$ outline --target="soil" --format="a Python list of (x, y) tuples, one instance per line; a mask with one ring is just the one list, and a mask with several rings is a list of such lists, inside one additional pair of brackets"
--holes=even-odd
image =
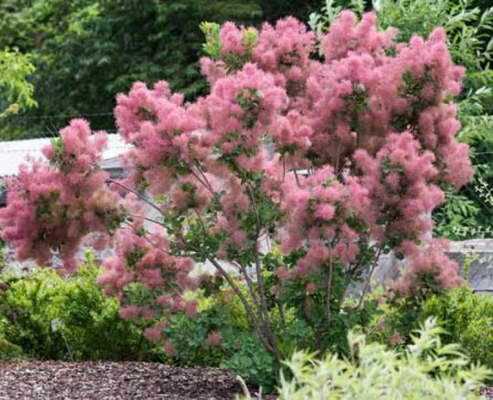
[(236, 394), (241, 393), (241, 387), (233, 374), (224, 370), (209, 368), (178, 368), (156, 363), (128, 362), (87, 362), (79, 363), (41, 361), (27, 362), (0, 363), (0, 400), (30, 400), (73, 400), (128, 400), (152, 399), (181, 400), (226, 400), (234, 399)]
[[(242, 392), (240, 384), (230, 371), (212, 368), (179, 368), (156, 363), (130, 362), (89, 362), (75, 363), (55, 361), (24, 361), (20, 362), (0, 362), (0, 400), (143, 400), (231, 400)], [(493, 387), (483, 389), (483, 395), (488, 399), (493, 399)], [(263, 400), (274, 400), (276, 396), (263, 396)]]

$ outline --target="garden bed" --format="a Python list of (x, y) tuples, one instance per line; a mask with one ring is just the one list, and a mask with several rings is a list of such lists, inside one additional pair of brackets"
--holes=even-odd
[(0, 363), (0, 400), (33, 399), (38, 400), (47, 399), (52, 400), (67, 399), (103, 400), (134, 399), (211, 400), (234, 399), (235, 395), (241, 392), (241, 388), (234, 375), (224, 370), (209, 368), (178, 368), (156, 363), (128, 362), (86, 362), (80, 363), (36, 361), (32, 362)]

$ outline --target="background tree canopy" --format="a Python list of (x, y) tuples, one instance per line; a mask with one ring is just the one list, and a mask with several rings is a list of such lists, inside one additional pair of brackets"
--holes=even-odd
[(284, 15), (293, 15), (306, 20), (309, 13), (319, 6), (319, 0), (299, 0), (286, 2), (282, 0), (177, 0), (172, 1), (146, 0), (0, 0), (0, 49), (15, 46), (23, 53), (31, 54), (36, 71), (32, 78), (39, 107), (10, 117), (3, 125), (0, 137), (33, 137), (53, 134), (73, 116), (83, 116), (90, 121), (94, 129), (114, 130), (112, 113), (115, 95), (128, 89), (133, 81), (139, 80), (151, 83), (161, 79), (168, 80), (174, 90), (183, 91), (190, 100), (203, 92), (207, 85), (200, 74), (197, 62), (200, 56), (203, 37), (198, 25), (203, 21), (222, 22), (229, 20), (244, 24), (257, 25), (266, 20), (273, 21)]
[(28, 56), (21, 54), (15, 50), (5, 50), (0, 52), (0, 87), (1, 91), (0, 102), (0, 120), (9, 115), (17, 113), (19, 110), (34, 107), (36, 103), (33, 98), (33, 86), (27, 81), (28, 75), (34, 72), (34, 67), (31, 63)]

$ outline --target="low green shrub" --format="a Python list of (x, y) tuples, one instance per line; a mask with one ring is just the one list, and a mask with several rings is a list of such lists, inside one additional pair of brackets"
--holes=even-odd
[[(363, 335), (349, 334), (349, 340), (351, 351), (351, 358), (341, 358), (336, 355), (329, 355), (319, 362), (314, 356), (303, 352), (295, 353), (287, 364), (294, 378), (288, 380), (281, 376), (281, 384), (279, 390), (279, 400), (313, 400), (317, 399), (340, 400), (393, 400), (397, 399), (410, 400), (447, 400), (480, 399), (479, 390), (482, 381), (491, 373), (483, 367), (478, 366), (468, 367), (468, 358), (461, 353), (458, 346), (454, 344), (443, 345), (439, 337), (443, 332), (433, 319), (428, 319), (422, 328), (403, 352), (388, 350), (384, 345), (376, 343), (367, 343)], [(253, 399), (248, 394), (247, 399)]]
[[(155, 358), (151, 344), (143, 337), (140, 328), (133, 323), (119, 318), (119, 305), (116, 299), (106, 297), (96, 283), (96, 279), (100, 271), (90, 259), (75, 275), (64, 279), (51, 269), (43, 269), (23, 277), (4, 277), (2, 285), (4, 290), (0, 292), (0, 340), (7, 340), (12, 346), (16, 346), (29, 357), (44, 359), (85, 360), (146, 360)], [(1, 345), (0, 353), (4, 353)]]
[[(264, 392), (270, 392), (278, 381), (276, 372), (279, 368), (274, 359), (264, 348), (258, 338), (251, 333), (245, 312), (237, 297), (232, 294), (230, 290), (219, 284), (213, 291), (201, 289), (191, 295), (198, 303), (199, 313), (192, 318), (184, 314), (175, 315), (164, 331), (170, 352), (163, 354), (163, 361), (177, 365), (184, 366), (204, 365), (227, 368), (243, 378), (248, 384), (261, 387)], [(319, 348), (314, 327), (306, 322), (315, 320), (321, 313), (316, 307), (316, 300), (307, 295), (300, 298), (283, 299), (285, 307), (279, 307), (274, 298), (269, 298), (269, 308), (275, 332), (279, 340), (278, 345), (283, 354), (292, 354), (299, 348), (314, 351)], [(364, 307), (355, 311), (355, 303), (344, 303), (335, 308), (330, 333), (327, 337), (329, 341), (325, 346), (335, 353), (345, 356), (349, 356), (349, 346), (346, 338), (349, 330), (355, 326), (368, 324), (376, 311), (376, 300), (366, 302)], [(274, 286), (275, 282), (271, 282), (271, 276), (266, 275), (266, 284)], [(238, 282), (239, 287), (243, 290), (247, 290), (245, 286)], [(287, 291), (286, 296), (300, 291), (293, 290), (292, 292)]]
[(173, 317), (170, 323), (164, 330), (167, 339), (171, 345), (172, 351), (164, 356), (164, 361), (181, 366), (209, 366), (226, 368), (231, 370), (250, 384), (261, 386), (265, 390), (269, 391), (273, 389), (276, 382), (275, 366), (273, 357), (264, 348), (258, 339), (252, 335), (247, 322), (245, 313), (236, 297), (230, 296), (227, 290), (221, 290), (216, 293), (214, 297), (204, 297), (202, 291), (195, 293), (199, 304), (199, 313), (193, 318), (183, 314), (179, 314)]
[(13, 344), (3, 337), (0, 337), (0, 361), (6, 360), (19, 359), (24, 357), (24, 354), (22, 350), (19, 346)]
[[(119, 317), (119, 304), (116, 299), (105, 296), (96, 282), (100, 270), (90, 258), (75, 275), (64, 278), (52, 269), (41, 269), (24, 276), (0, 276), (0, 358), (28, 357), (42, 359), (83, 360), (157, 360), (180, 366), (210, 366), (227, 368), (240, 376), (251, 385), (261, 386), (265, 392), (272, 391), (277, 381), (276, 371), (278, 367), (273, 357), (266, 351), (257, 337), (252, 335), (244, 309), (237, 298), (222, 283), (212, 291), (201, 289), (189, 295), (198, 302), (199, 312), (192, 318), (183, 313), (174, 315), (164, 328), (166, 343), (152, 344), (141, 334), (145, 327), (152, 326), (156, 321), (125, 321)], [(281, 312), (274, 303), (269, 307), (276, 331), (281, 339), (280, 346), (285, 354), (291, 354), (299, 347), (312, 350), (317, 347), (313, 329), (299, 316), (297, 307), (285, 308)], [(348, 347), (345, 337), (349, 328), (363, 321), (360, 314), (340, 312), (334, 315), (335, 327), (331, 349), (346, 354)], [(136, 287), (129, 296), (145, 296), (145, 292)], [(242, 290), (247, 290), (239, 281)]]
[(423, 307), (422, 315), (421, 319), (431, 316), (436, 316), (442, 326), (448, 334), (443, 338), (448, 342), (457, 342), (462, 346), (466, 353), (472, 360), (477, 361), (493, 370), (493, 297), (486, 295), (474, 294), (470, 289), (462, 288), (453, 291), (444, 296), (435, 296), (426, 301)]
[(493, 370), (493, 297), (476, 294), (470, 289), (464, 287), (431, 296), (421, 303), (409, 300), (398, 300), (382, 304), (379, 313), (369, 325), (364, 329), (368, 334), (370, 339), (396, 347), (404, 347), (412, 341), (412, 332), (424, 321), (431, 316), (435, 317), (440, 325), (447, 333), (442, 336), (445, 343), (458, 343), (463, 349), (465, 353), (473, 362), (478, 362)]

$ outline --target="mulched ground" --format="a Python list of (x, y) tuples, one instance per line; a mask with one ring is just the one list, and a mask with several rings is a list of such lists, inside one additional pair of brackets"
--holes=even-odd
[[(39, 361), (11, 362), (0, 363), (0, 400), (140, 400), (231, 400), (242, 390), (234, 375), (227, 371), (210, 368), (178, 368), (156, 363), (126, 362), (115, 363), (109, 362), (89, 362), (79, 363)], [(493, 388), (485, 388), (483, 393), (487, 399), (493, 399)], [(264, 400), (273, 400), (276, 396), (266, 396)]]
[(155, 399), (178, 400), (226, 400), (234, 399), (235, 395), (242, 391), (233, 374), (223, 370), (204, 368), (177, 368), (155, 363), (127, 362), (122, 363), (100, 362), (69, 363), (65, 362), (15, 362), (15, 363), (0, 363), (0, 400), (24, 399), (29, 400), (73, 400), (126, 400)]

